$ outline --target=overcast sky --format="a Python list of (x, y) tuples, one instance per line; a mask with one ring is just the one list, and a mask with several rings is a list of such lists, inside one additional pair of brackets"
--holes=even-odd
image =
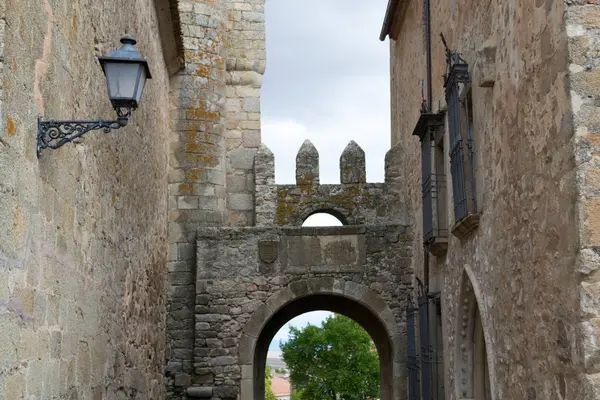
[[(319, 151), (321, 183), (339, 183), (339, 156), (350, 140), (356, 141), (366, 153), (368, 182), (382, 182), (384, 177), (384, 156), (390, 145), (389, 78), (389, 57), (388, 42), (381, 43), (378, 39), (388, 0), (266, 0), (267, 50), (267, 66), (261, 96), (262, 120), (262, 141), (275, 153), (276, 183), (295, 183), (295, 157), (304, 139), (310, 139)], [(314, 313), (291, 321), (276, 336), (271, 348), (277, 348), (280, 340), (287, 338), (288, 325), (305, 326), (307, 322), (318, 324), (329, 313)]]

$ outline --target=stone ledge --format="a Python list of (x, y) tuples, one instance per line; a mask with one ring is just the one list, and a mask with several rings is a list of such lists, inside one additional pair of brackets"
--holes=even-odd
[(440, 257), (446, 254), (448, 247), (448, 238), (446, 237), (435, 236), (431, 240), (426, 243), (426, 246), (429, 252), (435, 256)]
[(479, 225), (480, 218), (480, 214), (470, 214), (463, 218), (454, 225), (451, 230), (453, 235), (460, 239), (465, 239), (473, 232), (474, 232)]

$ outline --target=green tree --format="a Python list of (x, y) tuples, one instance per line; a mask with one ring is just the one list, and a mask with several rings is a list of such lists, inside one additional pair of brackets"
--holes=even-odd
[(273, 373), (271, 367), (267, 365), (265, 369), (265, 400), (276, 400), (276, 397), (273, 391), (272, 392), (271, 384)]
[(379, 362), (378, 355), (369, 334), (365, 331), (354, 321), (346, 317), (338, 315), (330, 318), (323, 322), (321, 327), (309, 325), (302, 329), (291, 328), (288, 342), (281, 346), (283, 359), (289, 368), (292, 384), (297, 394), (296, 398), (304, 400), (364, 400), (375, 399), (379, 397)]

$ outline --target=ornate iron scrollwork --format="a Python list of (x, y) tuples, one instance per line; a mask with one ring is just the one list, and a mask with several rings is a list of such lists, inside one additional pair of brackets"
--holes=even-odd
[(37, 153), (38, 157), (41, 150), (46, 148), (57, 149), (65, 144), (73, 141), (90, 131), (102, 129), (106, 134), (114, 130), (119, 129), (127, 125), (129, 116), (131, 115), (131, 108), (117, 109), (118, 119), (113, 120), (65, 121), (43, 121), (38, 117)]

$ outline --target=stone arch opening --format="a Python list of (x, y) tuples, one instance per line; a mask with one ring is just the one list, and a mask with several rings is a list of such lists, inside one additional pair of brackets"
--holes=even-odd
[[(352, 282), (332, 281), (329, 290), (319, 290), (294, 296), (292, 289), (285, 289), (273, 295), (262, 308), (257, 309), (245, 327), (244, 347), (240, 347), (242, 366), (242, 391), (241, 400), (263, 400), (265, 391), (264, 378), (268, 349), (272, 340), (281, 327), (295, 317), (308, 312), (322, 310), (344, 315), (354, 320), (369, 333), (378, 351), (380, 363), (380, 400), (392, 400), (394, 391), (400, 393), (404, 378), (400, 364), (404, 357), (397, 352), (403, 346), (396, 344), (404, 337), (400, 332), (394, 315), (383, 299), (370, 289)], [(294, 282), (306, 288), (311, 288), (311, 283)], [(332, 287), (343, 288), (347, 283), (347, 288), (334, 292)], [(279, 308), (273, 306), (283, 302)]]
[(291, 302), (275, 313), (267, 322), (257, 340), (254, 355), (254, 400), (264, 399), (264, 376), (269, 345), (280, 328), (293, 318), (310, 311), (324, 310), (344, 315), (359, 323), (371, 336), (379, 354), (380, 362), (380, 391), (382, 400), (392, 400), (391, 394), (393, 374), (392, 345), (391, 340), (383, 323), (369, 310), (363, 305), (342, 295), (324, 294), (317, 294), (304, 297)]
[(469, 275), (464, 271), (460, 295), (458, 323), (461, 328), (458, 339), (457, 352), (457, 360), (459, 367), (454, 369), (459, 375), (456, 380), (458, 397), (462, 399), (472, 399), (491, 400), (493, 392), (490, 377), (490, 365), (488, 357), (488, 347), (480, 310), (480, 305)]
[(311, 213), (305, 217), (303, 221), (302, 226), (310, 227), (321, 226), (338, 226), (342, 225), (344, 226), (348, 225), (348, 222), (346, 216), (340, 212), (333, 209), (327, 209), (323, 210), (318, 210)]

